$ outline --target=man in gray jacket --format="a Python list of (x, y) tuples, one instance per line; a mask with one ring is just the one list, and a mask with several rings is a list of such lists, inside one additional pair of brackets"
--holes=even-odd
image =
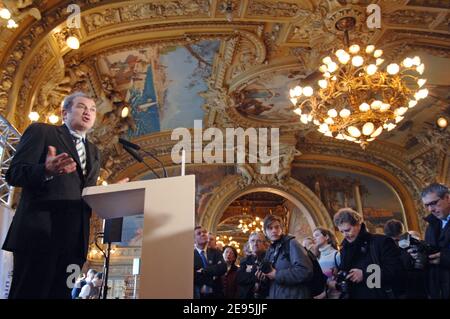
[(264, 220), (264, 230), (265, 234), (272, 243), (266, 254), (265, 258), (273, 267), (265, 273), (258, 271), (255, 275), (260, 279), (266, 279), (270, 280), (269, 299), (300, 299), (311, 298), (311, 293), (306, 283), (313, 277), (313, 265), (305, 250), (298, 241), (294, 239), (295, 237), (283, 233), (283, 223), (280, 217), (273, 215), (268, 215)]

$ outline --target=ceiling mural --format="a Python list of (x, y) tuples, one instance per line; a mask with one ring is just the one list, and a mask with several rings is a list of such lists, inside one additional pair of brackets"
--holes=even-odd
[(113, 79), (115, 86), (126, 99), (131, 106), (131, 114), (135, 122), (135, 129), (130, 129), (128, 137), (135, 137), (179, 127), (193, 127), (194, 120), (203, 118), (204, 112), (202, 108), (204, 101), (200, 94), (207, 89), (207, 82), (211, 74), (213, 60), (221, 41), (206, 40), (195, 43), (176, 46), (153, 46), (137, 50), (125, 51), (101, 57), (98, 62), (98, 66), (101, 73)]
[(283, 70), (274, 72), (268, 72), (261, 75), (241, 90), (233, 94), (234, 102), (239, 113), (251, 119), (278, 122), (293, 122), (298, 121), (298, 117), (293, 112), (292, 104), (289, 99), (287, 88), (295, 86), (303, 76), (303, 72), (292, 70)]

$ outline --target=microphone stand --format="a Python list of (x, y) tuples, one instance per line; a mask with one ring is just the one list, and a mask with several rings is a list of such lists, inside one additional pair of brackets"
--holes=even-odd
[(162, 168), (163, 169), (164, 177), (168, 177), (168, 175), (165, 167), (161, 160), (152, 153), (141, 148), (142, 151), (149, 156), (158, 162)]
[(108, 288), (108, 280), (109, 268), (111, 249), (111, 243), (109, 240), (107, 244), (107, 248), (106, 252), (99, 246), (97, 240), (100, 238), (104, 238), (104, 232), (100, 232), (96, 234), (95, 243), (96, 247), (101, 251), (104, 257), (104, 262), (103, 271), (104, 275), (103, 279), (103, 283), (99, 293), (99, 299), (105, 299), (107, 298)]
[(157, 174), (151, 166), (147, 164), (141, 156), (133, 149), (125, 145), (123, 145), (123, 148), (137, 161), (144, 164), (148, 169), (150, 169), (157, 178), (161, 178), (159, 174)]

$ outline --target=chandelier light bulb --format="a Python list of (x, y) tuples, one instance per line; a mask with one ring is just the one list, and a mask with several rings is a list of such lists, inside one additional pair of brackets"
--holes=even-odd
[(419, 94), (419, 99), (423, 99), (427, 97), (429, 92), (428, 93), (428, 89), (424, 88), (426, 89), (422, 89), (417, 92), (418, 96)]
[(374, 138), (378, 136), (382, 133), (383, 129), (383, 128), (384, 127), (380, 126), (370, 135), (373, 139)]
[(369, 64), (371, 65), (368, 65), (366, 71), (368, 75), (372, 75), (376, 73), (377, 70), (377, 66), (373, 64)]
[(326, 124), (331, 125), (335, 123), (334, 120), (330, 117), (328, 117), (325, 121)]
[(363, 103), (359, 106), (359, 110), (362, 112), (365, 112), (369, 110), (370, 110), (370, 108), (369, 104), (365, 103)]
[(419, 56), (415, 56), (412, 60), (413, 64), (417, 66), (419, 66), (421, 64), (421, 60)]
[(339, 140), (344, 140), (345, 139), (343, 135), (340, 133), (335, 137), (335, 138)]
[(18, 26), (18, 25), (13, 19), (9, 19), (7, 23), (7, 28), (11, 29), (19, 27)]
[(331, 109), (327, 112), (328, 116), (332, 118), (337, 117), (338, 114), (336, 110), (335, 109)]
[(307, 114), (302, 114), (300, 118), (300, 121), (304, 124), (308, 124), (308, 119)]
[(338, 58), (339, 58), (347, 54), (347, 52), (345, 50), (341, 49), (340, 49), (336, 51), (335, 54)]
[(380, 106), (380, 111), (383, 112), (384, 112), (390, 109), (390, 104), (386, 103), (382, 103), (381, 108)]
[(360, 48), (360, 46), (356, 44), (352, 45), (349, 48), (349, 52), (353, 54), (355, 54), (359, 52)]
[(375, 50), (373, 56), (376, 58), (378, 58), (382, 56), (383, 52), (384, 51), (380, 49), (376, 49), (378, 50)]
[(298, 101), (298, 99), (294, 97), (291, 97), (290, 100), (293, 105), (296, 105)]
[(341, 118), (345, 118), (349, 117), (351, 113), (350, 110), (349, 110), (345, 108), (343, 109), (339, 112), (339, 114)]
[(319, 131), (324, 132), (324, 133), (329, 131), (328, 124), (324, 123), (319, 126)]
[(425, 67), (423, 63), (419, 65), (416, 69), (417, 72), (421, 75), (423, 74)]
[(378, 100), (376, 100), (371, 103), (371, 107), (373, 110), (377, 110), (381, 108), (382, 104), (382, 102)]
[(327, 72), (327, 65), (324, 64), (319, 67), (319, 71), (323, 73)]
[(418, 82), (417, 81), (419, 87), (421, 87), (425, 84), (427, 80), (425, 79), (419, 79)]
[(347, 64), (348, 63), (350, 59), (350, 55), (347, 53), (345, 51), (343, 55), (338, 57), (339, 62), (343, 64)]
[(366, 53), (368, 54), (372, 53), (375, 49), (375, 46), (373, 45), (368, 45), (365, 50)]
[(332, 73), (333, 72), (334, 72), (338, 69), (338, 65), (334, 62), (332, 62), (328, 64), (328, 71)]
[(408, 57), (404, 59), (402, 63), (404, 67), (411, 68), (414, 64), (414, 63), (413, 59), (412, 59)]
[(357, 127), (353, 126), (349, 126), (347, 129), (347, 130), (352, 137), (357, 138), (361, 136), (361, 132), (360, 131)]
[(367, 136), (371, 135), (374, 131), (375, 127), (373, 123), (369, 122), (365, 123), (362, 129), (362, 133)]
[(411, 108), (415, 107), (416, 106), (418, 102), (415, 100), (410, 100), (408, 104), (408, 107)]
[(296, 108), (294, 111), (296, 114), (300, 116), (302, 114), (302, 110), (300, 108)]
[(302, 95), (302, 91), (303, 91), (302, 87), (298, 86), (297, 85), (294, 89), (294, 95), (291, 97), (298, 97)]
[(387, 123), (387, 131), (389, 131), (393, 130), (396, 126), (397, 125), (393, 123), (389, 123), (388, 125)]
[(402, 116), (397, 116), (395, 119), (395, 121), (397, 124), (403, 120), (405, 118)]
[(332, 62), (333, 62), (331, 58), (328, 56), (326, 57), (322, 60), (323, 63), (327, 65)]
[(392, 75), (394, 75), (398, 73), (400, 69), (399, 70), (399, 65), (395, 63), (394, 63), (387, 65), (387, 72)]
[(394, 112), (395, 115), (400, 116), (404, 115), (407, 111), (409, 109), (405, 107), (401, 107), (397, 109)]
[(307, 86), (303, 88), (303, 96), (304, 94), (307, 98), (308, 97), (312, 96), (314, 92), (313, 93), (313, 88), (309, 86)]
[(364, 61), (363, 57), (362, 57), (358, 55), (352, 58), (352, 62), (353, 66), (357, 67), (361, 67), (359, 66), (363, 65)]
[(329, 72), (325, 72), (323, 76), (326, 78), (330, 78), (331, 76), (331, 74)]
[(442, 117), (438, 118), (436, 122), (439, 127), (442, 128), (446, 128), (448, 126), (448, 122), (446, 118)]
[(376, 60), (376, 64), (377, 66), (382, 64), (384, 61), (385, 60), (381, 58), (377, 58)]
[(11, 18), (11, 14), (9, 10), (5, 8), (1, 9), (0, 10), (0, 17), (4, 19), (9, 20)]
[(328, 85), (328, 81), (324, 79), (318, 81), (318, 85), (323, 89), (327, 88)]

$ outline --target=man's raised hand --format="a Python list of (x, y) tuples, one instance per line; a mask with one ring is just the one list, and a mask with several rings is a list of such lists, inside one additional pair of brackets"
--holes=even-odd
[(45, 169), (46, 175), (51, 176), (70, 174), (76, 170), (76, 162), (66, 153), (62, 153), (56, 156), (56, 148), (53, 146), (48, 146), (48, 151), (45, 162)]

